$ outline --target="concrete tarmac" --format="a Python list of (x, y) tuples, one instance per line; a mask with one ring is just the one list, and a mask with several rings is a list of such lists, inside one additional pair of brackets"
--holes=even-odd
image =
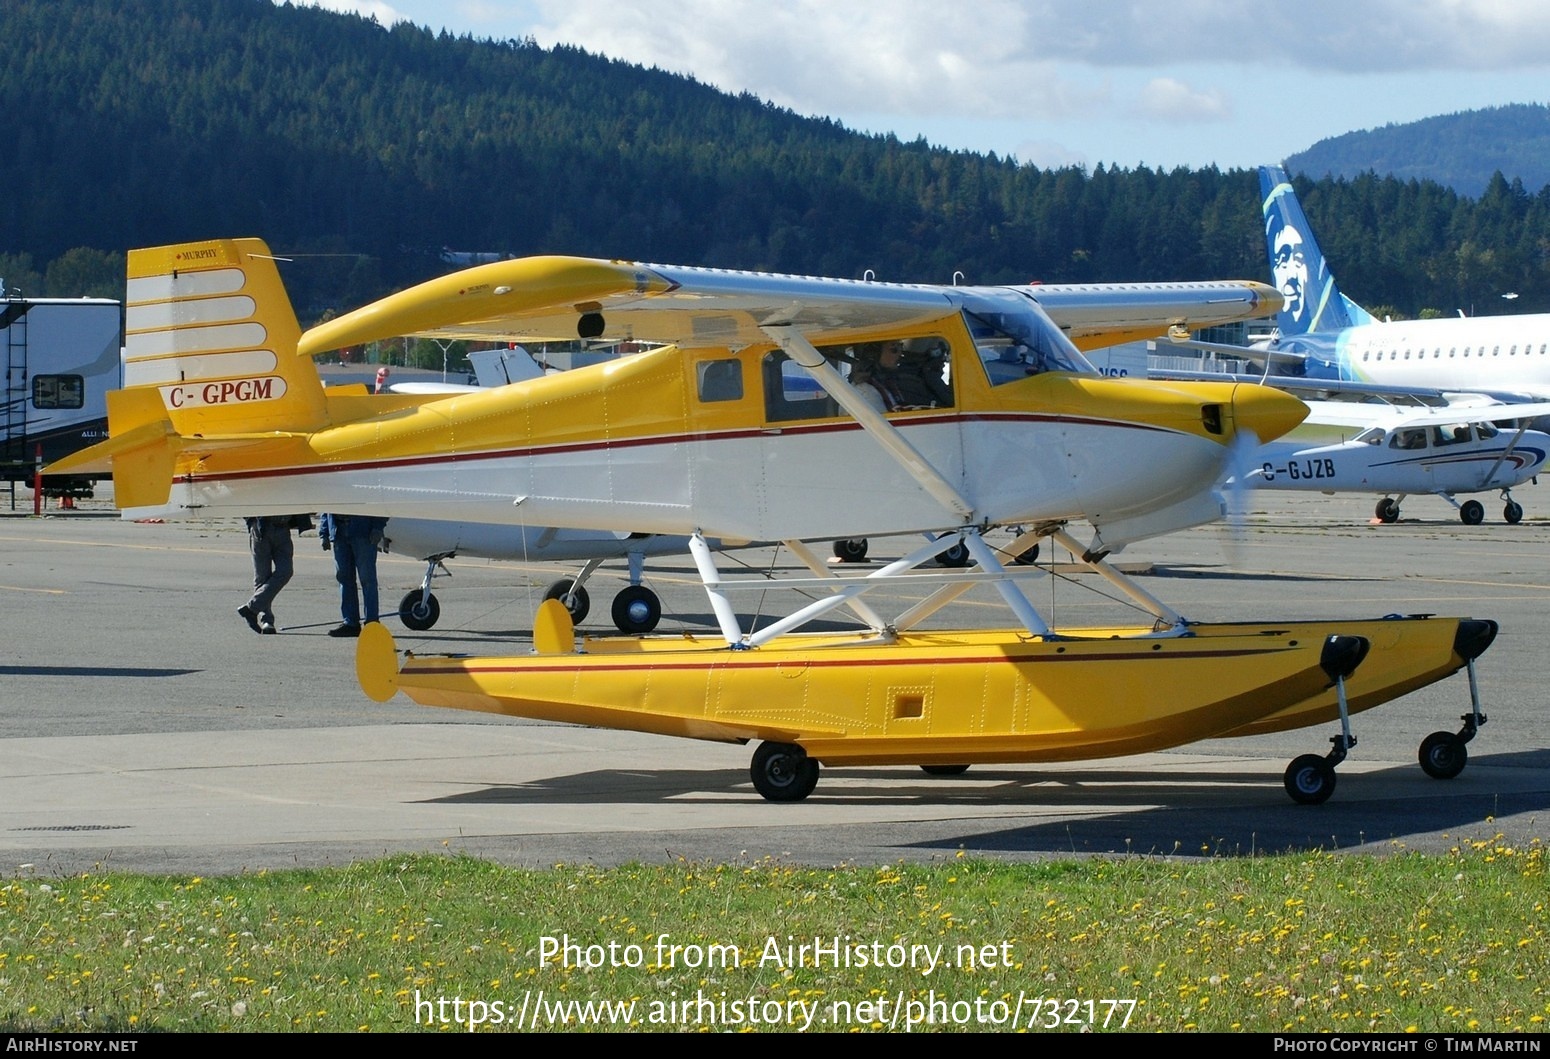
[[(1550, 656), (1544, 649), (1550, 593), (1550, 503), (1523, 489), (1528, 521), (1509, 527), (1493, 502), (1486, 525), (1465, 528), (1440, 499), (1411, 498), (1398, 525), (1370, 525), (1371, 499), (1258, 493), (1242, 539), (1210, 526), (1136, 546), (1120, 558), (1145, 572), (1141, 584), (1195, 620), (1232, 620), (1459, 612), (1501, 621), (1503, 633), (1479, 665), (1488, 723), (1469, 748), (1469, 765), (1456, 780), (1429, 780), (1416, 765), (1417, 746), (1429, 731), (1456, 730), (1470, 699), (1463, 674), (1353, 719), (1358, 741), (1327, 804), (1295, 806), (1281, 786), (1286, 762), (1301, 753), (1324, 753), (1335, 725), (1243, 740), (1215, 740), (1164, 753), (1067, 765), (977, 766), (961, 777), (933, 778), (907, 767), (824, 769), (816, 792), (801, 804), (767, 804), (751, 789), (748, 747), (686, 741), (367, 700), (354, 681), (353, 642), (325, 635), (338, 616), (332, 561), (311, 534), (297, 539), (297, 576), (276, 602), (282, 634), (256, 637), (235, 612), (250, 590), (246, 535), (239, 523), (138, 524), (119, 521), (101, 501), (40, 519), (0, 514), (0, 875), (113, 869), (210, 874), (338, 863), (407, 851), (454, 851), (519, 865), (770, 858), (812, 865), (946, 859), (961, 851), (1008, 860), (1075, 854), (1194, 856), (1301, 850), (1433, 850), (1498, 836), (1519, 844), (1546, 837), (1550, 805)], [(422, 652), (498, 653), (530, 636), (531, 614), (562, 567), (453, 559), (437, 585), (443, 619), (428, 633), (411, 633), (389, 618), (400, 644)], [(1136, 620), (1101, 581), (1086, 574), (1043, 579), (1029, 593), (1060, 624)], [(667, 611), (660, 631), (713, 626), (688, 559), (666, 559), (647, 572)], [(977, 589), (936, 620), (949, 626), (1010, 623), (990, 590)], [(389, 554), (379, 564), (384, 611), (420, 581), (424, 564)], [(606, 632), (609, 599), (624, 583), (621, 566), (592, 580), (593, 615), (581, 629)], [(748, 613), (783, 614), (799, 597), (778, 589), (745, 603)], [(784, 561), (768, 550), (725, 559), (757, 570)], [(895, 556), (904, 545), (876, 540), (873, 555)]]

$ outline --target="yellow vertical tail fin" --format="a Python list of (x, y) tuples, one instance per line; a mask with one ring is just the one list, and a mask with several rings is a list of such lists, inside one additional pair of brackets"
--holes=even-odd
[(268, 247), (258, 238), (187, 243), (129, 252), (126, 303), (125, 388), (155, 387), (177, 434), (210, 436), (317, 429), (327, 424), (326, 405), (314, 362), (296, 353), (301, 330)]

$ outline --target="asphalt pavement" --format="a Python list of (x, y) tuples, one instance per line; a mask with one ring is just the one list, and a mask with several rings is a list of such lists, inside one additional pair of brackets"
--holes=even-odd
[[(333, 864), (405, 851), (462, 852), (517, 865), (774, 858), (816, 865), (947, 859), (960, 852), (1012, 860), (1064, 855), (1220, 856), (1317, 848), (1373, 852), (1441, 848), (1498, 835), (1517, 843), (1546, 838), (1550, 801), (1550, 653), (1544, 650), (1550, 594), (1550, 506), (1533, 487), (1519, 491), (1526, 521), (1506, 526), (1493, 502), (1484, 525), (1465, 528), (1440, 499), (1411, 498), (1398, 525), (1371, 524), (1372, 499), (1260, 494), (1241, 534), (1210, 526), (1146, 543), (1120, 556), (1147, 589), (1198, 621), (1423, 613), (1496, 618), (1503, 631), (1479, 667), (1489, 723), (1469, 747), (1469, 767), (1453, 781), (1430, 780), (1416, 765), (1417, 745), (1432, 730), (1456, 730), (1470, 700), (1462, 674), (1353, 719), (1358, 741), (1327, 804), (1299, 807), (1284, 792), (1281, 775), (1292, 756), (1326, 750), (1335, 726), (1240, 740), (1216, 740), (1158, 754), (1066, 765), (977, 766), (961, 777), (934, 778), (907, 767), (824, 769), (816, 792), (801, 804), (767, 804), (747, 776), (751, 747), (686, 741), (367, 700), (355, 682), (352, 642), (326, 636), (338, 614), (332, 562), (312, 534), (298, 539), (296, 577), (276, 601), (281, 635), (255, 636), (236, 612), (251, 587), (245, 532), (239, 523), (136, 523), (119, 520), (101, 500), (34, 519), (24, 493), (14, 514), (0, 504), (0, 875), (116, 869), (211, 874)], [(415, 634), (388, 620), (401, 645), (423, 652), (495, 653), (523, 649), (542, 593), (566, 568), (453, 559), (435, 583), (443, 614), (435, 629)], [(1135, 614), (1095, 577), (1058, 570), (1031, 594), (1060, 625), (1134, 620)], [(664, 598), (663, 631), (714, 628), (687, 556), (652, 563), (646, 582)], [(981, 587), (936, 619), (950, 625), (1008, 624), (995, 595)], [(423, 563), (390, 554), (379, 563), (384, 611), (421, 580)], [(590, 631), (605, 632), (610, 594), (625, 584), (622, 562), (595, 575)], [(763, 549), (723, 559), (746, 569), (792, 568), (788, 557)], [(778, 588), (745, 604), (767, 616), (788, 610), (798, 597)], [(905, 543), (877, 540), (872, 556), (899, 555)]]

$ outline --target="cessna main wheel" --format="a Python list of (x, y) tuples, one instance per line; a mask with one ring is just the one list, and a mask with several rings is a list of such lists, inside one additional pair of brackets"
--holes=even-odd
[(573, 579), (562, 579), (550, 585), (544, 595), (544, 599), (557, 599), (565, 603), (573, 624), (578, 624), (585, 619), (590, 609), (589, 596), (584, 586), (576, 586), (573, 594), (571, 590), (573, 583)]
[(1520, 522), (1523, 516), (1523, 507), (1514, 501), (1509, 501), (1504, 505), (1503, 516), (1505, 521), (1510, 524), (1516, 524)]
[(868, 540), (863, 538), (836, 540), (833, 545), (833, 555), (844, 563), (859, 563), (865, 561), (868, 553)]
[(1336, 773), (1323, 756), (1313, 754), (1306, 754), (1294, 759), (1285, 772), (1284, 783), (1287, 791), (1293, 800), (1301, 804), (1321, 804), (1332, 795), (1336, 784)]
[(1467, 764), (1467, 750), (1464, 741), (1452, 732), (1440, 731), (1427, 736), (1419, 748), (1419, 763), (1428, 776), (1438, 779), (1451, 779), (1460, 774)]
[(406, 628), (416, 631), (425, 631), (433, 627), (439, 619), (440, 610), (439, 603), (434, 594), (427, 594), (418, 589), (406, 594), (401, 601), (399, 608), (399, 615)]
[(758, 793), (767, 800), (775, 802), (795, 802), (806, 798), (815, 788), (819, 773), (819, 763), (808, 756), (800, 746), (780, 743), (763, 742), (754, 753), (750, 771), (753, 784)]
[(1461, 521), (1467, 525), (1478, 525), (1484, 520), (1484, 507), (1479, 501), (1470, 500), (1461, 505), (1459, 513)]
[(612, 606), (612, 618), (617, 628), (624, 634), (648, 634), (657, 627), (662, 613), (660, 601), (655, 593), (643, 586), (627, 586), (615, 596)]
[(955, 542), (936, 556), (936, 560), (941, 566), (949, 568), (961, 568), (970, 564), (971, 554), (967, 545), (960, 539)]
[(1378, 501), (1375, 510), (1375, 516), (1381, 523), (1390, 524), (1396, 522), (1399, 516), (1399, 505), (1391, 498), (1386, 497)]

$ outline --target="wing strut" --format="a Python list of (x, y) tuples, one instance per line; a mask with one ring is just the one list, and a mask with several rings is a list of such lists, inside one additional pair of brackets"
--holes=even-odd
[(1178, 630), (1183, 630), (1188, 624), (1183, 616), (1143, 589), (1132, 580), (1110, 566), (1101, 558), (1088, 558), (1089, 552), (1066, 531), (1058, 528), (1051, 531), (1050, 536), (1091, 569), (1107, 580), (1141, 607), (1154, 615), (1159, 620)]
[(934, 498), (952, 515), (965, 523), (974, 522), (974, 507), (902, 435), (898, 430), (864, 400), (797, 328), (788, 325), (761, 328), (788, 356), (811, 374), (847, 413), (853, 416), (866, 432)]

